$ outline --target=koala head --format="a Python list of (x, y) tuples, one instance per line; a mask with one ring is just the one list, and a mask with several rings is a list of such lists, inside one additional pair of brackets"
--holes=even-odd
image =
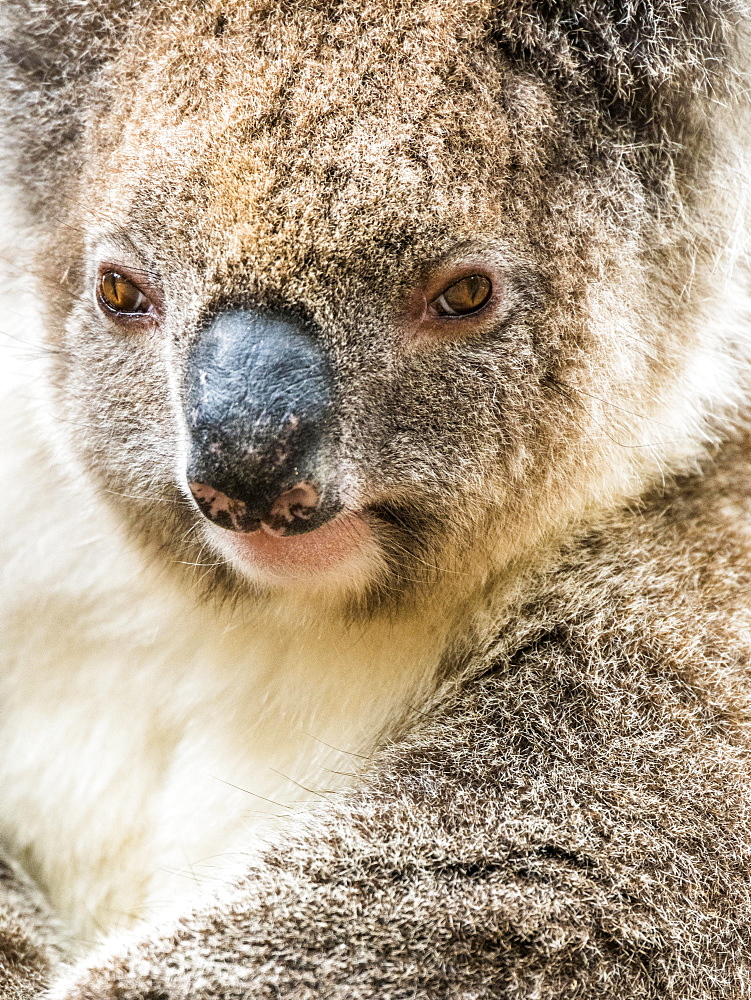
[(168, 561), (208, 566), (210, 586), (267, 597), (301, 588), (367, 613), (432, 593), (468, 594), (602, 507), (635, 494), (653, 477), (684, 467), (711, 436), (706, 418), (731, 398), (740, 347), (728, 315), (727, 281), (734, 227), (732, 156), (742, 144), (733, 62), (737, 41), (732, 4), (653, 3), (621, 14), (605, 5), (447, 0), (227, 0), (190, 3), (16, 2), (6, 5), (5, 101), (27, 202), (39, 229), (57, 400), (73, 449), (137, 536), (160, 547)]

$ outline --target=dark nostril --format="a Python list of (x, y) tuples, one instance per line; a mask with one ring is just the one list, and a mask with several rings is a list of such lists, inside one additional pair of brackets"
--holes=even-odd
[(301, 482), (278, 497), (267, 511), (260, 513), (249, 510), (248, 504), (241, 500), (235, 499), (205, 483), (189, 482), (189, 488), (199, 508), (205, 517), (222, 528), (240, 532), (251, 532), (263, 527), (268, 533), (279, 536), (307, 530), (305, 523), (310, 520), (318, 509), (320, 498), (319, 492), (311, 483)]
[(230, 530), (245, 532), (257, 530), (260, 526), (260, 519), (249, 512), (244, 501), (234, 499), (205, 483), (197, 482), (189, 482), (189, 488), (200, 510), (206, 518), (221, 527)]
[(303, 482), (284, 493), (275, 501), (270, 510), (268, 519), (264, 519), (263, 524), (266, 530), (274, 534), (283, 535), (287, 533), (289, 528), (297, 522), (310, 520), (318, 507), (320, 497), (318, 491), (309, 483)]

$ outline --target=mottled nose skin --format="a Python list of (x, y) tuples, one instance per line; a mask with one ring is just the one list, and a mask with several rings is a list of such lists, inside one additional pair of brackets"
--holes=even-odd
[(241, 311), (221, 313), (200, 335), (189, 356), (184, 381), (184, 411), (189, 437), (187, 480), (193, 496), (204, 515), (223, 528), (250, 533), (262, 526), (276, 535), (310, 532), (331, 518), (342, 508), (325, 459), (333, 427), (333, 389), (331, 372), (323, 352), (313, 339), (293, 324)]

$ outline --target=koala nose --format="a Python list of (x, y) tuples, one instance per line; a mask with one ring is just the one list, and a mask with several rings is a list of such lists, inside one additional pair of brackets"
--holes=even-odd
[(333, 382), (329, 365), (320, 347), (294, 324), (241, 311), (221, 313), (200, 335), (188, 357), (184, 386), (184, 411), (189, 437), (187, 477), (190, 490), (203, 515), (221, 527), (248, 533), (262, 527), (274, 534), (285, 535), (311, 531), (332, 518), (342, 508), (326, 466), (333, 425)]

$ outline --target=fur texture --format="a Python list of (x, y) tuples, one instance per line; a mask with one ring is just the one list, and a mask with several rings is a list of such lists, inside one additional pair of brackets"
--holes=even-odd
[[(585, 4), (434, 0), (227, 1), (4, 0), (0, 51), (6, 158), (20, 218), (7, 226), (9, 257), (33, 274), (7, 293), (6, 324), (31, 355), (5, 348), (2, 569), (0, 706), (0, 833), (71, 927), (84, 958), (53, 987), (56, 1000), (210, 997), (371, 998), (587, 997), (742, 998), (749, 994), (748, 789), (748, 397), (751, 354), (746, 283), (747, 5), (738, 2)], [(182, 405), (190, 347), (215, 315), (237, 309), (285, 318), (309, 332), (331, 364), (337, 397), (332, 467), (366, 538), (352, 561), (287, 580), (245, 560), (201, 516), (187, 493)], [(147, 324), (126, 329), (97, 305), (98, 274), (109, 266), (136, 275), (160, 306)], [(453, 325), (426, 319), (433, 298), (458, 274), (489, 274), (496, 294), (487, 310)], [(27, 990), (46, 976), (44, 961), (29, 972)], [(32, 920), (17, 936), (47, 940)]]
[(10, 859), (4, 856), (0, 862), (0, 984), (3, 996), (13, 1000), (27, 1000), (38, 995), (48, 985), (56, 967), (71, 951), (60, 921), (56, 920), (39, 890)]
[(708, 479), (691, 478), (646, 499), (639, 519), (615, 517), (565, 551), (558, 567), (536, 579), (500, 636), (489, 621), (464, 656), (464, 669), (409, 726), (409, 735), (375, 757), (361, 788), (328, 805), (326, 812), (268, 852), (233, 889), (172, 925), (95, 959), (94, 970), (61, 995), (78, 997), (193, 996), (404, 998), (564, 997), (737, 998), (748, 996), (751, 899), (746, 873), (751, 862), (749, 760), (747, 737), (749, 628), (748, 442), (739, 440), (718, 458)]

